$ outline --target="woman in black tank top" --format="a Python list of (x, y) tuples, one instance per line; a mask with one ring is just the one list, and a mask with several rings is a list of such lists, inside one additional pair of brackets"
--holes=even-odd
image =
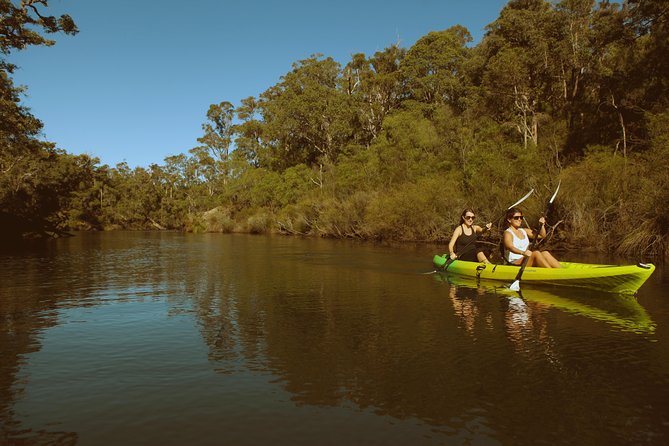
[[(477, 234), (485, 231), (482, 227), (473, 224), (475, 217), (474, 212), (470, 209), (465, 209), (461, 215), (460, 224), (454, 231), (448, 246), (451, 259), (458, 259), (466, 261), (490, 263), (483, 252), (476, 244)], [(489, 230), (493, 223), (488, 223), (485, 228)]]

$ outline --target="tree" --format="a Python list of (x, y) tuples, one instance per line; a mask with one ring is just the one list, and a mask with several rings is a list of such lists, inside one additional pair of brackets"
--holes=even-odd
[(72, 19), (67, 15), (56, 17), (43, 14), (42, 9), (48, 7), (48, 0), (22, 0), (18, 6), (8, 0), (0, 0), (0, 198), (0, 219), (5, 223), (5, 234), (12, 238), (25, 232), (39, 233), (47, 230), (54, 232), (65, 217), (59, 206), (65, 202), (65, 198), (76, 190), (76, 184), (57, 178), (56, 172), (69, 163), (64, 153), (55, 149), (55, 144), (39, 141), (37, 137), (42, 129), (42, 123), (20, 104), (21, 90), (13, 85), (11, 75), (16, 67), (6, 61), (6, 57), (14, 50), (23, 49), (31, 45), (54, 45), (53, 41), (45, 37), (39, 32), (50, 33), (62, 32), (72, 35), (78, 31)]
[(464, 68), (470, 52), (466, 45), (472, 41), (472, 37), (466, 28), (458, 25), (439, 32), (431, 32), (417, 41), (407, 52), (406, 57), (402, 60), (401, 69), (410, 97), (420, 102), (439, 104), (448, 104), (456, 110), (463, 110), (461, 100), (466, 90), (466, 77)]
[(253, 97), (249, 97), (241, 100), (241, 105), (236, 108), (237, 116), (241, 123), (234, 127), (234, 131), (236, 135), (235, 146), (235, 153), (239, 159), (255, 167), (268, 166), (269, 162), (263, 156), (262, 138), (265, 125), (259, 118), (259, 104), (257, 99)]
[(54, 44), (53, 40), (48, 39), (39, 33), (39, 28), (48, 33), (62, 32), (73, 35), (79, 31), (69, 14), (58, 17), (43, 15), (39, 8), (48, 6), (48, 0), (21, 0), (17, 7), (11, 0), (0, 0), (0, 12), (2, 19), (0, 23), (0, 53), (7, 55), (14, 49), (23, 49), (29, 46), (42, 45), (50, 46)]
[(655, 0), (651, 1), (633, 0), (628, 0), (629, 10), (627, 25), (634, 30), (642, 44), (638, 47), (642, 52), (643, 59), (640, 64), (638, 73), (645, 83), (645, 102), (653, 104), (652, 112), (661, 112), (669, 106), (669, 57), (666, 56), (669, 52), (669, 0)]
[(351, 126), (355, 113), (351, 98), (340, 89), (342, 82), (339, 64), (331, 58), (320, 59), (319, 55), (293, 64), (293, 70), (282, 77), (281, 82), (262, 93), (259, 106), (264, 123), (263, 143), (272, 155), (272, 168), (280, 170), (303, 163), (309, 166), (314, 166), (324, 162), (329, 163), (335, 162), (341, 150), (352, 137), (353, 130)]
[(233, 128), (232, 121), (235, 113), (234, 106), (228, 101), (217, 104), (212, 104), (209, 108), (207, 115), (208, 122), (202, 125), (205, 134), (198, 140), (211, 157), (207, 158), (200, 150), (195, 150), (195, 155), (208, 164), (213, 171), (209, 179), (222, 175), (223, 179), (223, 184), (226, 185), (229, 179), (230, 173), (229, 159), (230, 155), (230, 146), (232, 142)]
[(360, 124), (357, 141), (361, 144), (368, 147), (372, 140), (377, 137), (381, 129), (384, 118), (393, 110), (397, 108), (404, 97), (404, 91), (400, 66), (406, 54), (406, 50), (401, 48), (396, 45), (392, 45), (384, 50), (376, 53), (369, 59), (363, 54), (355, 54), (344, 70), (344, 83), (347, 94), (354, 98)]
[(538, 132), (539, 122), (546, 108), (546, 97), (550, 95), (553, 80), (551, 76), (550, 42), (546, 36), (546, 27), (550, 22), (550, 4), (543, 0), (512, 0), (505, 7), (497, 20), (488, 26), (488, 31), (479, 49), (483, 55), (480, 61), (485, 67), (481, 80), (481, 86), (486, 105), (486, 112), (497, 118), (499, 122), (512, 126), (522, 135), (522, 140), (525, 147), (531, 142), (536, 146), (538, 142)]

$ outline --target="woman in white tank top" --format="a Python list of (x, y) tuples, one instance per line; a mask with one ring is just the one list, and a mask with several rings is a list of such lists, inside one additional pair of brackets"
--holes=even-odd
[(560, 263), (547, 251), (529, 251), (530, 239), (537, 237), (542, 238), (546, 236), (545, 221), (544, 217), (540, 217), (541, 229), (537, 235), (529, 228), (521, 228), (523, 217), (522, 212), (516, 208), (510, 208), (506, 215), (508, 227), (504, 232), (504, 256), (507, 263), (515, 265), (521, 265), (524, 257), (529, 257), (527, 263), (527, 267), (536, 266), (550, 268), (561, 268)]

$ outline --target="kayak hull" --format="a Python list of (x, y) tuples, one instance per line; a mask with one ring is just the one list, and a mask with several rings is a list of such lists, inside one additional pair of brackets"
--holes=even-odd
[[(650, 276), (656, 268), (651, 264), (627, 265), (623, 266), (576, 263), (570, 262), (561, 262), (562, 268), (552, 268), (526, 267), (520, 282), (586, 288), (600, 290), (613, 293), (634, 294)], [(446, 264), (446, 272), (481, 279), (502, 281), (510, 283), (514, 282), (519, 270), (519, 266), (487, 264), (455, 260), (447, 264), (448, 257), (444, 255), (435, 255), (433, 261), (436, 268), (443, 269)]]

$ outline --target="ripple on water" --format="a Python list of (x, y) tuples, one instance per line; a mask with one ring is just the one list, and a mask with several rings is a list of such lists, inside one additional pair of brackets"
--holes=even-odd
[[(669, 398), (661, 300), (651, 302), (661, 310), (644, 313), (632, 302), (599, 302), (592, 297), (554, 292), (525, 297), (525, 307), (513, 305), (506, 294), (485, 289), (462, 289), (428, 275), (413, 274), (420, 255), (410, 250), (317, 240), (211, 235), (202, 236), (126, 234), (115, 240), (110, 233), (88, 239), (59, 242), (62, 249), (46, 255), (0, 262), (11, 273), (0, 280), (0, 302), (12, 325), (2, 323), (3, 347), (0, 386), (5, 407), (0, 422), (7, 420), (18, 430), (71, 432), (83, 444), (130, 444), (140, 439), (159, 444), (182, 444), (199, 437), (218, 442), (266, 444), (280, 439), (294, 444), (334, 443), (373, 444), (578, 444), (661, 444), (669, 432), (664, 403)], [(645, 318), (659, 324), (655, 342), (626, 329), (626, 322)]]

